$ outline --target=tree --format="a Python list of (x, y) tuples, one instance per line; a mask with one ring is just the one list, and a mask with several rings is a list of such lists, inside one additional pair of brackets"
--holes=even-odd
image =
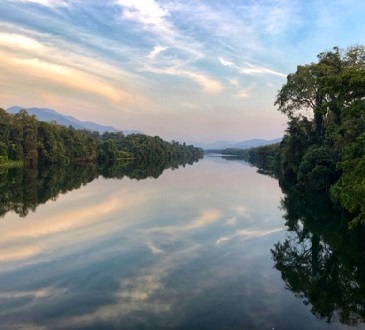
[(313, 146), (309, 147), (302, 160), (298, 169), (298, 182), (312, 189), (319, 190), (327, 190), (333, 182), (335, 182), (339, 175), (336, 169), (337, 157), (336, 153), (331, 149), (325, 146), (311, 145)]
[(37, 153), (38, 145), (38, 137), (37, 132), (38, 126), (38, 122), (35, 116), (30, 116), (27, 111), (23, 109), (18, 112), (15, 116), (17, 127), (19, 131), (19, 135), (22, 141), (24, 162), (25, 162), (26, 166), (32, 166), (38, 164), (38, 151)]
[(351, 225), (365, 223), (365, 187), (364, 174), (365, 157), (365, 46), (353, 46), (344, 50), (337, 47), (319, 54), (317, 63), (298, 66), (296, 72), (288, 75), (287, 80), (278, 93), (275, 103), (280, 111), (288, 116), (288, 129), (277, 153), (281, 166), (281, 176), (299, 184), (306, 188), (330, 191), (334, 201), (341, 205), (354, 214), (355, 218)]

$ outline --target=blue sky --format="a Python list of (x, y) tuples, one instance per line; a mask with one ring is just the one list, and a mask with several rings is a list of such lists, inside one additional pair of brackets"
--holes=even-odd
[(168, 140), (208, 142), (218, 140), (243, 140), (253, 138), (275, 138), (282, 135), (286, 127), (286, 119), (273, 105), (277, 92), (285, 82), (287, 74), (295, 71), (297, 65), (316, 61), (316, 55), (335, 46), (345, 48), (352, 45), (365, 43), (365, 2), (361, 0), (302, 0), (261, 0), (200, 1), (178, 0), (1, 0), (0, 5), (0, 107), (6, 108), (13, 105), (28, 107), (48, 107), (83, 120), (88, 120), (122, 129), (138, 129), (150, 135), (158, 135)]

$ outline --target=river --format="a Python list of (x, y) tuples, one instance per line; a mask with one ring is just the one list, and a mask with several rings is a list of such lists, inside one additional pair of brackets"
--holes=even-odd
[[(26, 189), (38, 189), (36, 203), (25, 211), (19, 211), (20, 205), (11, 208), (9, 199), (0, 221), (0, 329), (348, 329), (335, 310), (331, 319), (317, 314), (316, 300), (305, 296), (306, 289), (294, 291), (295, 286), (288, 276), (281, 260), (298, 252), (293, 231), (289, 232), (285, 223), (285, 197), (276, 179), (257, 173), (257, 169), (242, 161), (224, 159), (220, 157), (206, 157), (197, 163), (172, 170), (168, 169), (156, 178), (132, 179), (128, 177), (108, 178), (98, 175), (82, 182), (72, 189), (58, 189), (49, 200), (39, 197), (45, 195), (43, 181), (31, 184)], [(364, 329), (358, 317), (352, 328)], [(33, 193), (23, 190), (22, 197), (25, 201)], [(303, 276), (298, 275), (298, 280), (308, 280)]]

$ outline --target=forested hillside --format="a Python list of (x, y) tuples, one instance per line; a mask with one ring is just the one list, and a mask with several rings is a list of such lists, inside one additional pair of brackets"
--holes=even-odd
[(353, 214), (354, 218), (350, 225), (365, 224), (365, 50), (364, 46), (352, 46), (345, 50), (337, 48), (318, 54), (318, 62), (298, 66), (296, 72), (288, 75), (287, 80), (278, 93), (275, 104), (281, 112), (288, 116), (288, 126), (284, 139), (280, 144), (252, 149), (250, 153), (250, 160), (261, 168), (265, 168), (277, 173), (281, 179), (308, 190), (329, 192), (332, 199)]
[(191, 158), (199, 158), (204, 154), (202, 149), (172, 141), (171, 143), (163, 140), (157, 136), (153, 137), (142, 134), (132, 134), (126, 137), (122, 132), (110, 133), (106, 132), (101, 135), (97, 132), (93, 132), (85, 130), (77, 130), (72, 127), (66, 127), (55, 124), (38, 121), (35, 116), (30, 116), (25, 109), (14, 115), (8, 113), (0, 108), (0, 165), (8, 165), (31, 166), (55, 164), (86, 163), (101, 163), (112, 162), (124, 159), (135, 159), (147, 161), (159, 160), (163, 159), (169, 161), (180, 159), (187, 161)]

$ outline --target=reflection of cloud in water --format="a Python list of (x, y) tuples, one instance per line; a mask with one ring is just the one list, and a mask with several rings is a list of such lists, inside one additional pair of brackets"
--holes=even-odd
[(200, 245), (196, 244), (186, 244), (184, 248), (175, 251), (171, 250), (158, 256), (149, 266), (140, 269), (135, 276), (120, 279), (119, 288), (114, 294), (114, 303), (104, 305), (91, 313), (63, 319), (62, 324), (69, 327), (87, 326), (101, 320), (107, 322), (111, 320), (127, 318), (137, 318), (141, 323), (145, 322), (139, 314), (142, 310), (145, 316), (151, 314), (162, 316), (165, 313), (169, 313), (176, 302), (176, 296), (166, 294), (166, 285), (172, 273), (178, 269), (183, 269), (193, 259), (198, 257), (199, 253)]
[(157, 246), (154, 242), (148, 241), (150, 242), (146, 242), (147, 247), (148, 247), (152, 254), (158, 254), (165, 253), (165, 251), (161, 248)]
[(188, 230), (192, 230), (199, 229), (206, 226), (211, 224), (219, 220), (221, 216), (221, 212), (217, 210), (205, 210), (203, 211), (202, 211), (200, 216), (187, 225), (183, 230), (183, 231)]
[[(26, 302), (20, 307), (25, 311), (36, 306), (37, 316), (47, 324), (54, 321), (46, 318), (44, 310), (57, 315), (57, 321), (61, 328), (90, 327), (94, 325), (117, 324), (121, 325), (136, 324), (150, 329), (152, 320), (163, 322), (161, 327), (171, 327), (178, 318), (198, 310), (205, 313), (221, 296), (241, 294), (238, 299), (243, 299), (247, 311), (253, 310), (248, 299), (255, 298), (258, 290), (270, 292), (271, 277), (265, 267), (250, 264), (250, 251), (231, 241), (235, 238), (259, 238), (279, 231), (277, 222), (263, 223), (263, 219), (272, 213), (272, 209), (262, 207), (264, 198), (262, 192), (264, 188), (280, 194), (276, 182), (267, 187), (253, 182), (252, 170), (239, 164), (223, 171), (213, 163), (213, 168), (187, 168), (189, 182), (183, 171), (166, 172), (157, 180), (146, 180), (142, 182), (103, 180), (98, 180), (79, 190), (60, 197), (53, 206), (62, 205), (60, 212), (42, 213), (42, 208), (37, 209), (37, 216), (31, 215), (19, 222), (0, 221), (1, 228), (6, 235), (0, 245), (0, 255), (2, 259), (0, 275), (10, 282), (4, 271), (23, 267), (33, 278), (22, 275), (18, 292), (15, 286), (10, 294), (3, 288), (2, 299), (11, 299), (11, 295), (21, 297), (30, 297), (31, 302)], [(49, 307), (47, 298), (34, 301), (34, 297), (46, 297), (47, 292), (59, 300)], [(257, 273), (254, 277), (255, 286), (250, 278), (252, 268)], [(255, 255), (261, 259), (262, 245)], [(67, 289), (51, 289), (52, 284)], [(50, 289), (38, 289), (46, 284)], [(257, 180), (268, 181), (264, 176)]]
[[(5, 262), (18, 261), (23, 259), (30, 258), (43, 252), (43, 249), (39, 246), (34, 246), (36, 245), (30, 246), (28, 245), (22, 246), (18, 242), (15, 247), (14, 244), (8, 243), (12, 245), (11, 246), (5, 247), (1, 247), (0, 250), (0, 262)], [(2, 245), (4, 244), (3, 242)]]
[[(21, 261), (25, 264), (36, 263), (54, 258), (58, 255), (65, 255), (76, 252), (71, 249), (76, 245), (81, 247), (81, 243), (92, 244), (108, 235), (114, 234), (116, 230), (120, 231), (136, 224), (135, 220), (129, 219), (128, 214), (135, 208), (144, 203), (146, 198), (145, 194), (132, 193), (126, 194), (120, 199), (120, 191), (106, 193), (92, 204), (80, 201), (80, 195), (76, 191), (60, 198), (66, 199), (65, 207), (62, 211), (51, 214), (37, 212), (37, 216), (32, 214), (25, 219), (14, 221), (7, 221), (7, 217), (0, 221), (2, 236), (0, 244), (0, 262), (6, 262), (9, 268), (12, 262), (14, 267), (19, 267)], [(81, 190), (81, 194), (88, 199), (98, 194), (100, 190), (90, 192)], [(71, 200), (75, 192), (77, 202)], [(2, 270), (6, 269), (3, 263)]]
[(59, 295), (63, 294), (68, 290), (52, 287), (46, 287), (48, 288), (44, 288), (32, 291), (18, 291), (0, 292), (0, 299), (10, 299), (25, 298), (25, 297), (37, 299), (50, 297), (54, 298)]
[(237, 215), (238, 215), (245, 218), (250, 219), (251, 216), (250, 213), (249, 209), (245, 206), (241, 205), (237, 207), (236, 207), (235, 211)]
[(237, 238), (237, 237), (245, 239), (257, 238), (279, 232), (283, 230), (282, 228), (273, 228), (275, 229), (265, 230), (256, 230), (244, 229), (236, 231), (236, 233), (232, 235), (220, 237), (216, 242), (216, 244), (218, 244)]
[(237, 218), (236, 217), (232, 217), (228, 219), (227, 219), (226, 223), (228, 224), (226, 225), (232, 226), (236, 225), (237, 221)]
[[(237, 269), (232, 269), (228, 271), (224, 264), (210, 265), (211, 261), (218, 262), (218, 259), (206, 260), (201, 260), (203, 251), (207, 248), (203, 243), (191, 237), (196, 232), (218, 223), (223, 227), (230, 228), (237, 223), (237, 218), (249, 218), (249, 212), (247, 208), (241, 205), (234, 209), (234, 216), (225, 221), (222, 212), (217, 209), (206, 209), (200, 211), (200, 215), (190, 221), (178, 225), (162, 226), (153, 226), (147, 229), (140, 228), (135, 233), (134, 241), (143, 242), (150, 252), (152, 260), (150, 265), (140, 268), (135, 275), (120, 279), (119, 289), (113, 295), (114, 302), (104, 305), (89, 313), (65, 319), (61, 322), (66, 326), (87, 326), (101, 320), (107, 322), (114, 319), (127, 320), (135, 318), (144, 323), (150, 318), (145, 315), (157, 315), (161, 318), (164, 313), (176, 313), (177, 303), (178, 297), (188, 300), (192, 297), (183, 296), (188, 293), (178, 292), (179, 288), (166, 287), (177, 270), (191, 269), (196, 262), (207, 263), (208, 277), (203, 276), (200, 269), (195, 275), (189, 272), (189, 281), (193, 281), (191, 289), (197, 297), (201, 295), (206, 291), (218, 285), (220, 279), (226, 279), (231, 276), (236, 276)], [(253, 230), (240, 230), (229, 236), (222, 237), (218, 240), (224, 241), (237, 237), (260, 237), (279, 231), (275, 229), (263, 231), (251, 229)], [(143, 311), (145, 319), (143, 321), (139, 315)]]
[(69, 232), (86, 225), (90, 225), (94, 222), (102, 221), (102, 216), (114, 211), (121, 206), (120, 205), (119, 201), (115, 198), (93, 206), (83, 209), (78, 209), (76, 215), (74, 209), (65, 211), (64, 213), (45, 219), (42, 219), (46, 221), (40, 221), (40, 219), (33, 219), (32, 223), (27, 222), (29, 221), (20, 222), (10, 230), (5, 232), (2, 238), (4, 240), (13, 240), (26, 238), (27, 239), (38, 239), (42, 237), (60, 233)]
[(210, 225), (216, 222), (221, 219), (221, 212), (218, 210), (211, 209), (213, 210), (205, 210), (201, 211), (201, 215), (192, 221), (186, 224), (182, 224), (174, 226), (155, 227), (148, 230), (151, 233), (159, 232), (171, 234), (176, 234), (183, 233), (200, 229)]

